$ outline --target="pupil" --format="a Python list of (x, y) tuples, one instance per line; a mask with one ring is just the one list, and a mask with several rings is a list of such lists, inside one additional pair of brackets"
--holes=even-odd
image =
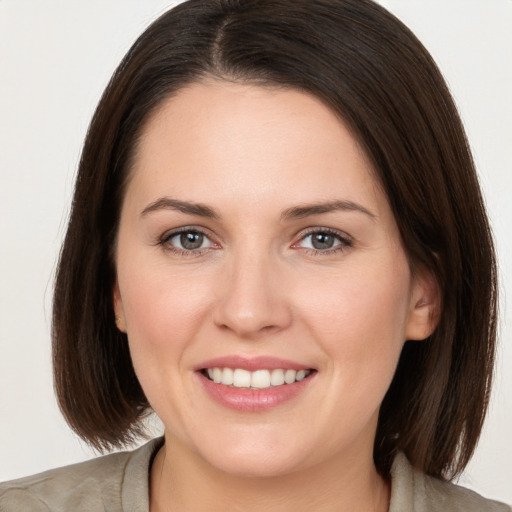
[(186, 249), (191, 250), (200, 248), (203, 242), (203, 236), (201, 233), (193, 232), (189, 232), (180, 234), (180, 242), (182, 246)]
[(328, 249), (333, 247), (334, 237), (331, 235), (323, 233), (318, 233), (313, 235), (312, 240), (312, 244), (315, 249)]

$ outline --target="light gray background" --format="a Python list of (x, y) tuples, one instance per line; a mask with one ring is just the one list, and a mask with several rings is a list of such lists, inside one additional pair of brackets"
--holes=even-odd
[[(160, 0), (0, 0), (0, 429), (0, 481), (93, 457), (93, 452), (75, 438), (59, 415), (52, 389), (49, 330), (51, 314), (52, 279), (69, 208), (70, 197), (81, 146), (92, 112), (115, 66), (147, 24), (175, 2)], [(512, 0), (380, 0), (418, 35), (438, 62), (456, 98), (472, 145), (497, 240), (501, 272), (501, 349), (491, 410), (479, 448), (461, 482), (485, 495), (512, 503), (512, 319), (507, 299), (512, 293), (512, 175), (511, 171), (512, 119)]]

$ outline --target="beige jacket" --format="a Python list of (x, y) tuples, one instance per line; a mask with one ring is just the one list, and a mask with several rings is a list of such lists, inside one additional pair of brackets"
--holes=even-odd
[[(113, 454), (81, 463), (52, 470), (36, 475), (0, 484), (0, 512), (149, 512), (148, 474), (152, 457), (163, 443), (163, 438), (155, 439), (134, 451)], [(469, 490), (428, 477), (414, 470), (403, 455), (399, 455), (394, 462), (392, 469), (392, 488), (390, 508), (389, 512), (512, 512), (512, 508), (504, 504), (488, 500)]]

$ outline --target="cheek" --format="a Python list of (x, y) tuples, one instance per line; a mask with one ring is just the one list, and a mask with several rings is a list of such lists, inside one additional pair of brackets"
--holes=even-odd
[(404, 342), (404, 331), (408, 308), (409, 281), (408, 272), (385, 271), (377, 271), (376, 266), (371, 270), (366, 266), (359, 269), (352, 267), (348, 273), (326, 280), (326, 285), (302, 296), (302, 317), (305, 328), (327, 356), (325, 366), (328, 388), (323, 399), (323, 410), (328, 412), (330, 429), (326, 436), (336, 440), (342, 431), (349, 439), (356, 439), (363, 425), (376, 425), (379, 408), (392, 380)]
[(188, 408), (182, 405), (184, 395), (190, 399), (191, 393), (183, 393), (183, 383), (186, 379), (187, 365), (187, 354), (197, 338), (211, 299), (205, 279), (191, 278), (190, 272), (185, 276), (149, 266), (139, 266), (133, 262), (130, 266), (121, 262), (118, 268), (118, 276), (127, 328), (130, 353), (136, 374), (150, 404), (166, 425), (173, 425), (177, 428), (184, 423)]
[(211, 294), (207, 276), (199, 276), (189, 270), (182, 272), (170, 271), (165, 266), (151, 264), (134, 257), (129, 260), (118, 261), (118, 279), (132, 357), (136, 370), (143, 370), (150, 367), (163, 369), (164, 365), (155, 365), (155, 363), (170, 355), (178, 362), (185, 347), (193, 340), (211, 301)]
[(352, 368), (355, 378), (365, 375), (369, 379), (385, 375), (387, 379), (393, 372), (405, 339), (405, 330), (408, 312), (410, 287), (410, 278), (407, 262), (399, 254), (396, 258), (391, 258), (378, 264), (351, 266), (346, 271), (342, 269), (321, 280), (322, 286), (307, 286), (302, 293), (300, 309), (304, 323), (333, 362), (334, 370), (347, 373), (347, 368)]

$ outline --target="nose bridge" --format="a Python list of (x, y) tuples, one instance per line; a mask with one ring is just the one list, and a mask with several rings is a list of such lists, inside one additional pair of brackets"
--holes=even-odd
[(270, 250), (266, 250), (249, 243), (243, 247), (233, 251), (226, 266), (223, 283), (221, 284), (222, 292), (215, 311), (215, 322), (220, 326), (229, 329), (243, 337), (252, 337), (264, 331), (278, 331), (287, 326), (291, 319), (291, 313), (279, 281), (279, 266), (276, 255)]

